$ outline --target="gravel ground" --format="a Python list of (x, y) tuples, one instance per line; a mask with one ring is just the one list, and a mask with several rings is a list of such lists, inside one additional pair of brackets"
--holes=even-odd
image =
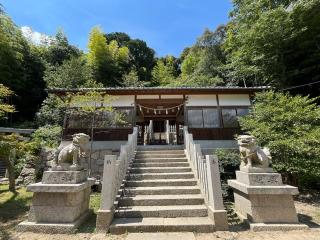
[[(309, 226), (310, 230), (281, 232), (277, 231), (269, 232), (252, 232), (248, 230), (249, 229), (237, 221), (233, 221), (230, 227), (230, 231), (226, 232), (222, 231), (208, 234), (194, 234), (194, 239), (197, 240), (267, 240), (320, 240), (320, 197), (316, 196), (300, 195), (295, 202), (295, 205), (299, 216), (299, 220)], [(54, 235), (46, 234), (24, 233), (17, 233), (13, 231), (8, 233), (5, 239), (22, 240), (89, 240), (100, 240), (104, 239), (113, 240), (125, 240), (130, 237), (131, 238), (130, 234), (116, 235), (89, 233), (80, 233), (67, 235), (65, 234), (58, 234)], [(170, 238), (168, 232), (168, 240), (175, 239), (177, 238)], [(142, 234), (140, 240), (146, 239)], [(11, 222), (11, 224), (17, 224), (17, 222)], [(176, 240), (183, 240), (183, 238), (179, 238)], [(153, 236), (150, 240), (156, 239)]]

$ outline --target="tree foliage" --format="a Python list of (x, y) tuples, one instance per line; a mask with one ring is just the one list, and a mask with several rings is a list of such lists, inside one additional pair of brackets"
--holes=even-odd
[(173, 84), (175, 80), (179, 73), (178, 71), (178, 67), (177, 60), (175, 57), (171, 56), (166, 56), (166, 57), (158, 59), (156, 64), (152, 71), (152, 79), (153, 85), (163, 85), (161, 86)]
[(105, 35), (108, 43), (114, 40), (116, 40), (120, 47), (126, 46), (129, 50), (129, 61), (126, 67), (126, 71), (129, 72), (133, 69), (138, 72), (137, 73), (140, 81), (151, 81), (151, 72), (155, 63), (155, 52), (152, 48), (148, 47), (147, 43), (140, 39), (131, 39), (130, 36), (125, 33), (119, 32), (115, 32), (111, 33)]
[(231, 20), (228, 24), (226, 42), (224, 47), (227, 53), (228, 63), (227, 67), (229, 79), (235, 84), (246, 85), (250, 86), (255, 85), (270, 85), (281, 88), (303, 84), (317, 81), (320, 77), (318, 69), (319, 69), (320, 52), (319, 44), (320, 36), (320, 15), (318, 14), (320, 10), (320, 0), (303, 0), (299, 1), (291, 0), (273, 1), (267, 0), (243, 1), (233, 0), (234, 8), (231, 14)]
[(56, 87), (61, 88), (72, 88), (95, 87), (102, 87), (102, 84), (98, 84), (93, 80), (92, 71), (88, 64), (86, 62), (84, 58), (78, 57), (72, 57), (71, 59), (63, 61), (61, 65), (57, 65), (53, 66), (51, 65), (47, 66), (47, 68), (44, 73), (44, 79), (47, 85), (47, 87), (52, 88)]
[(187, 48), (182, 54), (180, 58), (183, 59), (181, 66), (181, 76), (180, 81), (177, 82), (177, 85), (194, 86), (214, 86), (224, 84), (226, 79), (225, 74), (225, 64), (226, 60), (222, 45), (225, 39), (225, 26), (219, 26), (216, 31), (213, 32), (208, 29), (205, 30), (202, 36), (198, 38), (197, 42), (191, 48)]
[(99, 27), (94, 27), (90, 34), (88, 46), (89, 51), (87, 56), (89, 65), (93, 68), (93, 74), (96, 81), (101, 83), (105, 86), (117, 86), (121, 84), (121, 78), (123, 71), (124, 66), (125, 66), (129, 59), (129, 49), (126, 47), (120, 47), (115, 39), (108, 44), (104, 34)]
[(271, 151), (273, 164), (274, 168), (280, 172), (299, 175), (311, 175), (320, 177), (320, 110), (315, 101), (317, 99), (299, 96), (292, 96), (286, 93), (278, 93), (270, 91), (257, 94), (254, 105), (249, 115), (240, 118), (240, 124), (242, 129), (256, 137), (261, 145), (269, 147)]
[(4, 117), (8, 113), (13, 113), (15, 110), (14, 106), (11, 105), (6, 102), (7, 98), (13, 95), (13, 91), (6, 87), (2, 84), (0, 84), (0, 119)]

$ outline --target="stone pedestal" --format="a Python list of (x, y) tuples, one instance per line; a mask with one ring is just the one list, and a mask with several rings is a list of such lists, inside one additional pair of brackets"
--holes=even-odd
[(50, 171), (44, 172), (42, 182), (29, 185), (26, 190), (29, 191), (34, 192), (32, 203), (27, 221), (20, 223), (17, 227), (17, 231), (26, 231), (52, 233), (69, 233), (74, 232), (79, 225), (83, 222), (88, 214), (89, 208), (89, 202), (91, 187), (94, 183), (94, 179), (87, 179), (87, 171), (83, 170), (81, 171)]
[(273, 172), (271, 168), (265, 169), (259, 169), (243, 167), (238, 171), (236, 173), (236, 180), (229, 180), (228, 185), (234, 188), (235, 208), (238, 215), (250, 224), (251, 230), (256, 231), (303, 229), (309, 228), (305, 225), (299, 223), (292, 196), (298, 194), (298, 189), (295, 187), (283, 184), (280, 174)]

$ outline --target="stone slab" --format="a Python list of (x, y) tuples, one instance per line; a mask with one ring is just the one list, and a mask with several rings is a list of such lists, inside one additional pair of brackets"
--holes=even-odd
[(46, 171), (43, 173), (42, 182), (42, 183), (47, 184), (74, 184), (81, 183), (86, 181), (88, 176), (88, 171), (84, 170), (82, 171)]
[(87, 211), (80, 217), (75, 221), (72, 223), (40, 223), (25, 221), (16, 226), (16, 230), (19, 232), (33, 232), (38, 233), (55, 234), (59, 234), (74, 233), (78, 227), (82, 224), (87, 217), (89, 213), (89, 211)]
[(250, 186), (246, 184), (240, 182), (236, 180), (228, 180), (228, 185), (233, 188), (238, 190), (246, 194), (265, 194), (278, 195), (282, 194), (287, 195), (296, 195), (299, 193), (297, 187), (294, 187), (289, 185), (273, 186)]
[(159, 233), (129, 233), (126, 239), (127, 240), (148, 240), (152, 239), (163, 240), (177, 240), (181, 239), (186, 240), (194, 240), (196, 239), (193, 233), (189, 232), (183, 233), (163, 233), (157, 232)]
[(255, 232), (262, 231), (282, 231), (301, 230), (307, 230), (309, 227), (307, 225), (298, 223), (296, 224), (275, 223), (270, 224), (262, 223), (249, 223), (250, 227), (250, 230)]
[(95, 181), (94, 179), (88, 179), (87, 181), (83, 183), (73, 184), (45, 184), (41, 182), (33, 184), (27, 186), (27, 191), (34, 192), (78, 192), (88, 187), (93, 185)]
[(236, 177), (237, 181), (251, 186), (279, 186), (283, 185), (282, 181), (281, 174), (277, 173), (251, 173), (240, 171), (236, 171)]
[(240, 166), (240, 171), (250, 173), (273, 173), (276, 172), (272, 169), (274, 168), (268, 168), (252, 167)]

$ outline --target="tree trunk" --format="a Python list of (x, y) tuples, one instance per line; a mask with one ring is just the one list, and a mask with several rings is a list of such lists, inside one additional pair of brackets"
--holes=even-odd
[(14, 192), (16, 192), (15, 185), (15, 175), (14, 166), (15, 154), (15, 150), (11, 150), (9, 156), (5, 157), (7, 170), (8, 171), (9, 187), (9, 191)]

